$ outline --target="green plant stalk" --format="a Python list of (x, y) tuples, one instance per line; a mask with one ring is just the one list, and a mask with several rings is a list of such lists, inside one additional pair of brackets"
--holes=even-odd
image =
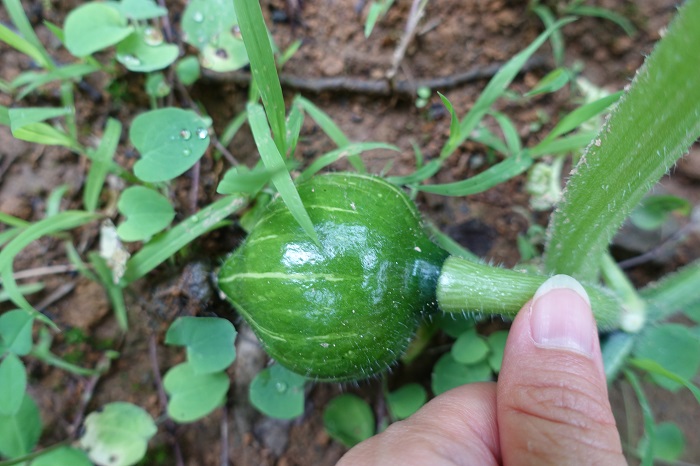
[(577, 164), (565, 191), (563, 201), (555, 212), (550, 223), (545, 254), (547, 271), (572, 275), (584, 281), (593, 281), (597, 278), (601, 258), (610, 241), (624, 220), (649, 189), (683, 154), (700, 134), (700, 58), (696, 48), (700, 41), (700, 0), (689, 0), (680, 10), (678, 16), (637, 75), (628, 92), (622, 99), (597, 138)]
[[(547, 280), (548, 276), (521, 272), (493, 266), (457, 257), (451, 255), (444, 263), (438, 281), (436, 296), (439, 308), (444, 312), (473, 313), (503, 316), (512, 319), (522, 307), (533, 297), (539, 286)], [(594, 285), (584, 284), (585, 289), (589, 296), (600, 331), (609, 331), (620, 327), (623, 305), (612, 292)]]
[(658, 321), (662, 320), (692, 304), (697, 303), (700, 298), (700, 293), (697, 286), (700, 282), (700, 260), (688, 265), (641, 290), (640, 295), (647, 301), (649, 308), (649, 321)]

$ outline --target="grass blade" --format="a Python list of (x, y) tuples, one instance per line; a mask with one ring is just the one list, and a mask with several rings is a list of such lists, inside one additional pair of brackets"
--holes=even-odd
[(257, 84), (272, 130), (274, 141), (280, 154), (286, 154), (285, 140), (286, 136), (285, 123), (285, 105), (271, 45), (258, 0), (234, 0), (234, 8), (238, 19), (238, 23), (249, 59), (253, 77)]
[(267, 170), (273, 174), (272, 181), (293, 216), (312, 240), (318, 244), (319, 242), (311, 220), (303, 204), (289, 173), (285, 168), (285, 161), (270, 137), (268, 124), (261, 106), (257, 104), (248, 104), (247, 109), (249, 117), (249, 123), (262, 160)]
[(228, 196), (217, 201), (193, 215), (168, 231), (150, 241), (137, 253), (130, 258), (127, 264), (125, 273), (119, 285), (125, 286), (142, 277), (176, 253), (185, 246), (198, 237), (208, 232), (224, 219), (242, 208), (246, 205), (246, 198), (239, 196)]
[(591, 144), (570, 179), (563, 200), (550, 221), (548, 240), (545, 248), (547, 269), (551, 272), (570, 274), (585, 281), (595, 280), (598, 274), (601, 258), (610, 241), (622, 223), (648, 190), (683, 154), (700, 134), (700, 120), (697, 115), (700, 108), (700, 56), (697, 52), (697, 45), (700, 41), (700, 0), (689, 0), (679, 11), (678, 16), (637, 75), (629, 90), (612, 113), (595, 144)]
[(37, 62), (42, 66), (50, 69), (54, 67), (51, 57), (37, 36), (22, 7), (20, 0), (3, 0), (3, 3), (12, 21), (26, 41), (30, 43), (41, 55), (43, 59)]
[(116, 150), (121, 133), (122, 126), (120, 122), (114, 119), (110, 118), (107, 123), (101, 142), (97, 149), (91, 158), (92, 162), (85, 184), (83, 200), (86, 210), (93, 212), (96, 210), (100, 195), (105, 179), (110, 167), (110, 163)]
[(99, 217), (95, 214), (81, 211), (66, 211), (40, 221), (28, 226), (3, 248), (0, 252), (0, 277), (6, 292), (14, 304), (28, 313), (33, 317), (41, 320), (52, 327), (57, 328), (55, 324), (47, 317), (32, 307), (30, 303), (25, 299), (13, 277), (13, 260), (30, 243), (44, 236), (55, 233), (72, 229), (93, 221)]
[(583, 123), (598, 115), (617, 101), (622, 96), (622, 92), (617, 92), (580, 107), (574, 110), (561, 119), (557, 125), (552, 130), (542, 142), (544, 143), (575, 129), (580, 127)]
[(302, 173), (297, 180), (298, 183), (308, 180), (315, 174), (322, 169), (340, 159), (340, 158), (357, 156), (365, 151), (382, 149), (400, 152), (399, 148), (390, 144), (374, 142), (367, 142), (365, 143), (352, 143), (329, 152), (315, 159)]

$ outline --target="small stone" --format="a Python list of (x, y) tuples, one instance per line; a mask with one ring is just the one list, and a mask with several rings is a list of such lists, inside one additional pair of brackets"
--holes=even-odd
[(336, 76), (341, 74), (344, 70), (344, 62), (342, 58), (337, 56), (327, 56), (320, 62), (320, 67), (324, 75), (329, 76)]

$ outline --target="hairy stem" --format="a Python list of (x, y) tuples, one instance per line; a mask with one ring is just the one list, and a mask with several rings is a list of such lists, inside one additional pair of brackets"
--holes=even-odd
[[(538, 288), (548, 277), (543, 275), (526, 273), (487, 265), (452, 256), (445, 261), (438, 281), (437, 292), (438, 306), (445, 312), (461, 312), (487, 314), (513, 318), (526, 302), (532, 298)], [(609, 331), (620, 327), (620, 319), (623, 312), (623, 305), (612, 292), (594, 285), (584, 284), (585, 289), (589, 296), (600, 331)]]

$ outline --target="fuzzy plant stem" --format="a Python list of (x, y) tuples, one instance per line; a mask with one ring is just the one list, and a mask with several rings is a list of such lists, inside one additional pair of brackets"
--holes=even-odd
[[(452, 256), (445, 261), (437, 285), (437, 299), (440, 309), (445, 312), (476, 313), (487, 315), (496, 315), (512, 319), (527, 301), (531, 299), (538, 288), (548, 277), (543, 275), (521, 272), (480, 263)], [(598, 326), (601, 331), (610, 331), (619, 328), (625, 308), (618, 298), (610, 291), (594, 285), (584, 284), (584, 288), (588, 294)]]

